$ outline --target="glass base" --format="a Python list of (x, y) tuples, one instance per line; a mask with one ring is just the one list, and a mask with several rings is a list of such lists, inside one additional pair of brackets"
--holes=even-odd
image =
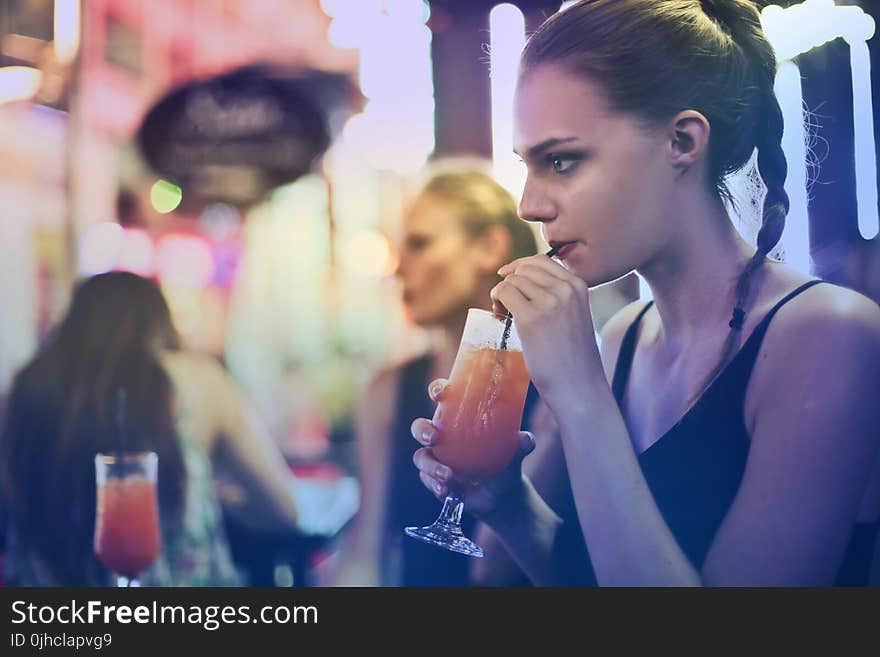
[(405, 527), (405, 533), (409, 536), (427, 543), (469, 556), (478, 557), (484, 557), (482, 549), (463, 534), (458, 525), (449, 525), (436, 521), (433, 525), (422, 527)]
[(136, 577), (129, 577), (121, 575), (116, 575), (116, 587), (141, 587), (140, 580)]

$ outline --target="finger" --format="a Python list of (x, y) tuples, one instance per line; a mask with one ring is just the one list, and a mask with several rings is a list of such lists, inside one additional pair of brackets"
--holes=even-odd
[(557, 285), (561, 282), (569, 282), (572, 278), (576, 278), (565, 269), (559, 266), (544, 267), (537, 263), (529, 261), (521, 264), (514, 271), (509, 273), (508, 276), (514, 275), (525, 276), (544, 286), (549, 287)]
[[(542, 310), (546, 310), (554, 308), (558, 305), (558, 296), (552, 287), (546, 287), (525, 276), (514, 274), (509, 276), (505, 279), (505, 283), (513, 286), (520, 291), (527, 300), (535, 307)], [(552, 285), (560, 286), (560, 281), (552, 281)]]
[(439, 498), (443, 497), (447, 491), (446, 485), (440, 482), (423, 472), (420, 472), (419, 476), (424, 485), (434, 494)]
[(413, 457), (413, 461), (417, 468), (423, 473), (442, 483), (446, 483), (454, 478), (454, 474), (449, 467), (437, 461), (430, 450), (426, 448), (421, 448), (414, 453)]
[(431, 421), (425, 418), (418, 418), (411, 424), (411, 434), (419, 443), (425, 446), (430, 446), (436, 443), (439, 439), (439, 431)]
[(502, 320), (506, 319), (508, 314), (508, 310), (505, 305), (498, 300), (493, 298), (492, 301), (492, 313), (498, 318)]
[(520, 267), (526, 264), (534, 265), (545, 269), (550, 273), (556, 273), (561, 272), (568, 275), (571, 275), (561, 264), (545, 255), (536, 255), (517, 259), (501, 267), (497, 273), (503, 277), (515, 272)]
[(504, 265), (497, 271), (498, 275), (505, 276), (516, 271), (516, 269), (524, 263), (536, 258), (541, 257), (537, 255), (535, 256), (528, 256), (516, 259), (511, 262)]
[[(541, 261), (531, 260), (522, 262), (515, 271), (508, 274), (505, 279), (521, 287), (526, 295), (531, 298), (531, 294), (519, 282), (524, 278), (530, 280), (551, 291), (558, 301), (565, 302), (572, 298), (577, 298), (579, 302), (588, 306), (588, 288), (585, 282), (562, 267), (554, 264), (546, 266)], [(547, 297), (547, 303), (537, 306), (545, 310), (553, 310), (553, 299)]]
[(449, 386), (449, 381), (446, 379), (439, 378), (441, 379), (436, 379), (431, 382), (428, 387), (428, 392), (430, 399), (436, 403), (443, 401)]
[(505, 280), (495, 286), (490, 293), (494, 307), (496, 303), (502, 306), (506, 309), (515, 317), (522, 318), (524, 314), (530, 309), (530, 303), (528, 298), (515, 286), (509, 283)]

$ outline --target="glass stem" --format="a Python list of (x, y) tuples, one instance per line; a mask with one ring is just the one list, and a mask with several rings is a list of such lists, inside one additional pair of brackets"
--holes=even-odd
[(460, 525), (464, 505), (463, 500), (459, 495), (450, 493), (446, 497), (441, 512), (435, 523), (456, 527)]

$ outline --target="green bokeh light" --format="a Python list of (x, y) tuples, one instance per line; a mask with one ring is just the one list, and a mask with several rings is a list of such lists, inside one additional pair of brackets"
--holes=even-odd
[(180, 187), (166, 180), (160, 179), (151, 187), (150, 197), (151, 203), (154, 209), (161, 214), (165, 214), (173, 211), (179, 206), (182, 200), (182, 191)]

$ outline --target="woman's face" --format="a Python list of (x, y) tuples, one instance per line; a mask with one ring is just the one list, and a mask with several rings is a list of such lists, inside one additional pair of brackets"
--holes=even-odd
[(422, 326), (438, 325), (462, 316), (466, 309), (473, 305), (489, 305), (488, 289), (484, 299), (477, 299), (488, 272), (484, 257), (480, 256), (479, 239), (469, 238), (461, 223), (460, 211), (454, 203), (424, 194), (411, 205), (404, 217), (404, 232), (400, 250), (400, 261), (397, 274), (403, 285), (403, 299), (413, 321)]
[(544, 238), (553, 246), (564, 245), (558, 254), (568, 268), (590, 285), (611, 281), (649, 262), (670, 238), (669, 227), (663, 225), (663, 218), (670, 210), (676, 170), (668, 161), (669, 146), (662, 130), (648, 131), (632, 117), (610, 110), (599, 86), (554, 64), (544, 64), (525, 74), (519, 83), (515, 103), (515, 148), (527, 165), (528, 175), (519, 209), (522, 219), (541, 222)]

